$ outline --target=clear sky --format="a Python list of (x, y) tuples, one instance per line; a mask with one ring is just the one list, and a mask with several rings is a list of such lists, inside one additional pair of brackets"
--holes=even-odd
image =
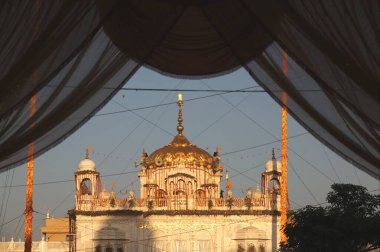
[[(105, 113), (168, 103), (177, 101), (177, 92), (150, 92), (121, 90), (97, 115), (59, 145), (39, 157), (35, 162), (35, 183), (58, 181), (65, 181), (34, 186), (34, 210), (44, 214), (49, 207), (54, 217), (65, 217), (68, 209), (74, 208), (74, 184), (72, 180), (78, 164), (84, 157), (86, 147), (91, 146), (90, 158), (96, 162), (98, 171), (103, 175), (125, 173), (124, 175), (106, 177), (101, 180), (109, 191), (113, 182), (118, 183), (114, 191), (119, 192), (118, 197), (126, 197), (125, 192), (133, 180), (134, 189), (138, 193), (137, 170), (134, 166), (144, 147), (148, 154), (170, 142), (176, 133), (177, 108), (175, 104), (155, 107), (110, 115), (101, 115)], [(275, 148), (277, 157), (280, 157), (280, 142), (273, 142), (281, 138), (281, 108), (267, 93), (230, 93), (222, 95), (203, 92), (183, 92), (185, 103), (183, 110), (184, 133), (192, 143), (212, 153), (217, 147), (221, 147), (222, 162), (229, 173), (235, 198), (244, 196), (248, 187), (255, 188), (258, 183), (266, 161), (271, 158), (271, 149)], [(323, 203), (332, 183), (337, 182), (359, 184), (367, 187), (370, 191), (380, 189), (380, 183), (335, 154), (309, 134), (289, 114), (288, 119), (289, 153), (288, 182), (290, 202), (293, 209), (309, 204)], [(261, 90), (243, 68), (229, 74), (209, 79), (196, 80), (178, 79), (165, 76), (142, 67), (124, 87), (188, 89), (225, 89), (234, 90), (251, 87), (255, 90)], [(25, 186), (6, 188), (4, 186), (25, 184), (26, 164), (0, 174), (0, 186), (1, 210), (0, 223), (9, 223), (1, 226), (0, 237), (5, 236), (8, 241), (12, 235), (17, 239), (23, 237), (23, 217), (15, 218), (23, 213), (25, 206)], [(33, 227), (35, 241), (41, 238), (40, 228), (46, 218), (41, 214), (35, 212)], [(185, 100), (210, 95), (215, 96), (189, 101)]]

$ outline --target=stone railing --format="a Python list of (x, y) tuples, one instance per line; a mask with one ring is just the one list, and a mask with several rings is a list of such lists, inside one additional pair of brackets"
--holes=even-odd
[(108, 199), (95, 199), (94, 201), (84, 200), (78, 202), (77, 210), (88, 211), (122, 210), (132, 210), (145, 211), (153, 209), (158, 210), (205, 210), (209, 209), (220, 210), (245, 210), (250, 209), (255, 210), (273, 210), (274, 204), (268, 204), (264, 197), (258, 200), (255, 200), (251, 198), (216, 198), (212, 199), (188, 198), (182, 197), (184, 198), (161, 198), (157, 199), (135, 198), (132, 200), (124, 198)]
[[(32, 252), (65, 252), (69, 251), (69, 242), (64, 241), (60, 242), (52, 241), (47, 242), (45, 241), (33, 241), (32, 244)], [(19, 252), (24, 252), (24, 242), (22, 241), (9, 241), (7, 242), (0, 242), (0, 251)]]

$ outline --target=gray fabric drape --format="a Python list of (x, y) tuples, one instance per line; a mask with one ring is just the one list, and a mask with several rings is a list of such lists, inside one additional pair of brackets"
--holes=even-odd
[[(1, 6), (0, 69), (0, 170), (2, 170), (27, 161), (29, 144), (33, 142), (35, 155), (38, 156), (64, 139), (84, 123), (114, 95), (118, 88), (136, 71), (138, 64), (121, 53), (103, 32), (102, 25), (114, 6), (104, 9), (106, 15), (100, 16), (94, 1), (4, 1)], [(35, 97), (35, 113), (31, 117), (31, 97)]]
[[(276, 100), (281, 102), (281, 93), (279, 89), (285, 90), (289, 98), (287, 105), (293, 116), (310, 132), (328, 147), (372, 176), (380, 179), (380, 32), (380, 3), (376, 1), (359, 2), (355, 1), (267, 1), (270, 7), (254, 1), (245, 1), (251, 12), (266, 28), (270, 32), (277, 42), (269, 47), (253, 62), (247, 65), (252, 76), (261, 83)], [(281, 67), (281, 48), (287, 51), (291, 57), (289, 61), (289, 73), (287, 77), (282, 74)], [(281, 13), (282, 19), (280, 33), (277, 27), (264, 13), (270, 11), (277, 11)], [(300, 90), (317, 90), (308, 92)]]
[[(376, 1), (354, 1), (336, 0), (332, 1), (236, 0), (209, 1), (186, 0), (174, 1), (170, 0), (78, 1), (8, 1), (1, 2), (0, 19), (0, 68), (0, 170), (26, 160), (28, 143), (34, 142), (39, 155), (66, 137), (91, 117), (142, 64), (165, 74), (195, 78), (224, 74), (242, 65), (261, 86), (281, 105), (282, 95), (286, 93), (288, 110), (303, 126), (328, 147), (372, 176), (380, 179), (380, 90), (380, 3)], [(37, 93), (37, 112), (33, 118), (28, 116), (30, 98)], [(284, 75), (281, 68), (283, 50), (289, 55), (288, 76)]]

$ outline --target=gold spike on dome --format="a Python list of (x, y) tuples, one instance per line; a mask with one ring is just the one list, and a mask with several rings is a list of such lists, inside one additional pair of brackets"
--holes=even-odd
[(91, 148), (89, 145), (86, 149), (86, 150), (85, 158), (88, 159), (89, 159), (89, 152), (91, 152)]
[(183, 120), (182, 117), (182, 107), (183, 105), (182, 94), (179, 94), (177, 104), (179, 108), (178, 117), (178, 124), (177, 129), (178, 133), (169, 144), (155, 151), (147, 157), (146, 162), (147, 167), (161, 167), (167, 165), (173, 166), (174, 165), (184, 164), (184, 162), (186, 166), (192, 166), (194, 165), (199, 166), (201, 165), (205, 167), (212, 168), (212, 163), (213, 159), (211, 155), (206, 151), (198, 147), (190, 142), (182, 133), (184, 128), (182, 125)]
[(178, 99), (177, 104), (179, 108), (178, 117), (178, 123), (177, 130), (179, 135), (183, 135), (182, 134), (184, 127), (182, 125), (183, 120), (182, 117), (182, 107), (184, 103), (183, 104), (182, 95), (181, 93), (179, 94), (178, 95)]

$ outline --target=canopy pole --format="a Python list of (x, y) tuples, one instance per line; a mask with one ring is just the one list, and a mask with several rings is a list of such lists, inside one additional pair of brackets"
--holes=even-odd
[[(287, 177), (287, 106), (286, 108), (287, 100), (287, 96), (285, 92), (282, 92), (282, 109), (281, 118), (282, 122), (281, 123), (282, 128), (281, 155), (282, 159), (281, 188), (281, 232), (280, 236), (281, 242), (285, 244), (287, 242), (287, 238), (284, 231), (284, 228), (287, 222), (287, 204), (288, 200)], [(282, 68), (284, 76), (287, 77), (288, 73), (288, 57), (287, 53), (283, 50), (282, 53)]]
[[(32, 232), (33, 210), (33, 190), (34, 168), (34, 143), (30, 143), (28, 147), (28, 152), (27, 175), (26, 199), (25, 218), (25, 239), (24, 252), (31, 252), (32, 248)], [(32, 118), (36, 111), (36, 97), (35, 95), (30, 98), (30, 108), (29, 117)], [(30, 127), (35, 126), (32, 123)]]
[[(32, 234), (33, 212), (33, 197), (34, 163), (34, 150), (35, 146), (33, 142), (28, 145), (28, 157), (26, 181), (27, 186), (26, 189), (26, 197), (25, 220), (25, 225), (24, 229), (25, 239), (24, 248), (24, 252), (32, 252)], [(30, 99), (30, 103), (29, 118), (32, 119), (36, 112), (36, 107), (37, 97), (35, 93)], [(34, 0), (35, 16), (39, 18), (41, 4), (41, 0)], [(33, 34), (33, 40), (37, 37), (39, 30), (39, 19), (37, 20)], [(32, 82), (34, 86), (36, 86), (37, 80), (37, 72), (33, 72), (32, 77)], [(33, 128), (34, 126), (33, 120), (29, 127)]]

